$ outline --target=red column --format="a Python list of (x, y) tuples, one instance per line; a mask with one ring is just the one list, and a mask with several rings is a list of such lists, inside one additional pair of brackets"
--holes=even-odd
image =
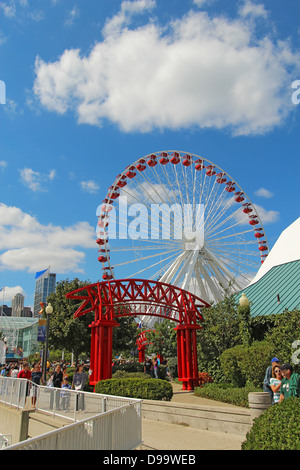
[(178, 380), (183, 382), (182, 390), (193, 390), (198, 381), (197, 352), (196, 329), (201, 328), (197, 325), (178, 325), (175, 329), (177, 332), (177, 347), (178, 369)]

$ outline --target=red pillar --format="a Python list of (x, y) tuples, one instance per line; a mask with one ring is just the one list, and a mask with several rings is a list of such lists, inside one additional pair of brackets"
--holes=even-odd
[(182, 388), (184, 390), (193, 390), (195, 385), (197, 385), (198, 381), (197, 351), (196, 333), (196, 329), (201, 328), (197, 325), (178, 325), (175, 329), (177, 332), (177, 347), (178, 369), (178, 378), (180, 382), (181, 380), (183, 385)]
[(139, 363), (141, 363), (145, 362), (145, 346), (140, 347), (138, 348), (139, 358)]
[(90, 366), (92, 372), (90, 376), (90, 384), (94, 386), (100, 381), (111, 378), (112, 374), (112, 350), (113, 328), (120, 325), (114, 320), (114, 308), (110, 306), (106, 308), (105, 312), (102, 312), (101, 300), (100, 303), (95, 313), (95, 319), (90, 326), (92, 330), (91, 335), (91, 343)]

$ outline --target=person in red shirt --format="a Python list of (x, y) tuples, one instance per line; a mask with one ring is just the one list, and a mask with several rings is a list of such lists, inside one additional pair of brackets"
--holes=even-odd
[(18, 378), (27, 379), (26, 390), (26, 400), (28, 395), (29, 397), (30, 389), (30, 384), (27, 380), (31, 380), (31, 372), (29, 369), (29, 364), (27, 363), (25, 363), (22, 370), (18, 373)]

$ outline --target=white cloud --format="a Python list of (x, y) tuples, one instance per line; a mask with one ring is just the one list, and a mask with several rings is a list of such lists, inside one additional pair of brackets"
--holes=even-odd
[(2, 169), (6, 168), (7, 164), (7, 162), (3, 160), (1, 160), (0, 163), (0, 168)]
[(11, 270), (26, 270), (33, 273), (39, 271), (45, 266), (51, 266), (54, 272), (63, 273), (72, 271), (79, 272), (83, 272), (82, 265), (85, 258), (84, 249), (95, 248), (95, 230), (86, 222), (80, 222), (68, 227), (55, 226), (51, 224), (45, 225), (41, 224), (36, 218), (16, 207), (0, 204), (0, 270), (8, 269)]
[(10, 1), (9, 3), (3, 2), (0, 3), (0, 7), (6, 17), (11, 18), (15, 16), (16, 12), (16, 6), (14, 2)]
[(129, 24), (131, 20), (132, 15), (137, 14), (141, 14), (148, 10), (153, 9), (156, 5), (156, 0), (135, 0), (133, 1), (123, 1), (121, 4), (121, 8), (119, 13), (107, 21), (103, 29), (103, 35), (108, 36), (113, 35), (120, 32), (122, 27)]
[(270, 191), (262, 187), (260, 188), (254, 192), (255, 195), (261, 197), (267, 198), (271, 198), (275, 195)]
[(239, 8), (239, 14), (243, 17), (251, 16), (254, 17), (261, 17), (266, 18), (267, 16), (267, 12), (263, 4), (254, 3), (250, 0), (246, 0), (243, 5)]
[(215, 1), (216, 0), (193, 0), (193, 4), (200, 8), (204, 7), (208, 5), (209, 5)]
[(300, 66), (300, 55), (291, 51), (288, 41), (275, 42), (268, 37), (257, 39), (252, 21), (243, 18), (229, 19), (222, 16), (209, 17), (206, 12), (192, 12), (162, 27), (152, 21), (136, 29), (130, 29), (128, 25), (134, 8), (152, 7), (155, 2), (123, 2), (121, 11), (106, 24), (104, 31), (104, 40), (95, 44), (88, 56), (81, 55), (80, 49), (66, 49), (57, 61), (47, 63), (37, 56), (35, 66), (36, 75), (34, 90), (42, 105), (49, 110), (62, 114), (70, 110), (74, 111), (80, 123), (100, 126), (107, 120), (117, 125), (125, 132), (149, 132), (155, 129), (176, 129), (188, 127), (230, 129), (233, 135), (262, 134), (281, 124), (293, 108), (290, 99), (290, 84), (296, 68)]
[(87, 181), (82, 181), (80, 184), (83, 191), (88, 192), (93, 194), (98, 192), (99, 188), (99, 186), (95, 181), (91, 180)]
[(279, 211), (271, 210), (267, 210), (261, 206), (257, 204), (254, 204), (255, 208), (256, 209), (261, 220), (264, 225), (271, 223), (277, 222), (279, 219)]
[(46, 191), (47, 189), (47, 185), (48, 181), (52, 181), (56, 175), (56, 174), (55, 170), (51, 170), (48, 175), (45, 175), (29, 168), (25, 168), (21, 170), (19, 170), (21, 178), (22, 183), (31, 190), (35, 192), (38, 191)]
[(6, 305), (11, 302), (12, 298), (18, 293), (20, 293), (25, 296), (26, 296), (25, 292), (21, 286), (19, 285), (13, 287), (5, 286), (4, 285), (4, 290), (0, 292), (0, 303), (2, 304), (4, 300), (4, 304)]
[(74, 22), (76, 18), (78, 18), (80, 15), (80, 11), (78, 7), (74, 6), (72, 10), (69, 12), (67, 20), (65, 21), (65, 25), (69, 26), (73, 25)]

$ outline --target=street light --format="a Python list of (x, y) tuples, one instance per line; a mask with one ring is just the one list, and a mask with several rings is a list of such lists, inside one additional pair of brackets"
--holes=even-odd
[(53, 308), (51, 304), (52, 303), (48, 303), (45, 310), (46, 311), (47, 319), (46, 330), (46, 334), (45, 349), (43, 359), (43, 374), (44, 384), (46, 381), (46, 375), (47, 357), (48, 347), (49, 335), (49, 331), (50, 317), (53, 312)]
[(249, 304), (249, 300), (246, 296), (243, 292), (239, 300), (239, 305), (242, 307), (249, 307), (250, 303)]
[(239, 300), (238, 314), (239, 318), (239, 327), (241, 335), (242, 342), (245, 347), (249, 347), (251, 344), (250, 320), (250, 304), (249, 300), (243, 292)]

